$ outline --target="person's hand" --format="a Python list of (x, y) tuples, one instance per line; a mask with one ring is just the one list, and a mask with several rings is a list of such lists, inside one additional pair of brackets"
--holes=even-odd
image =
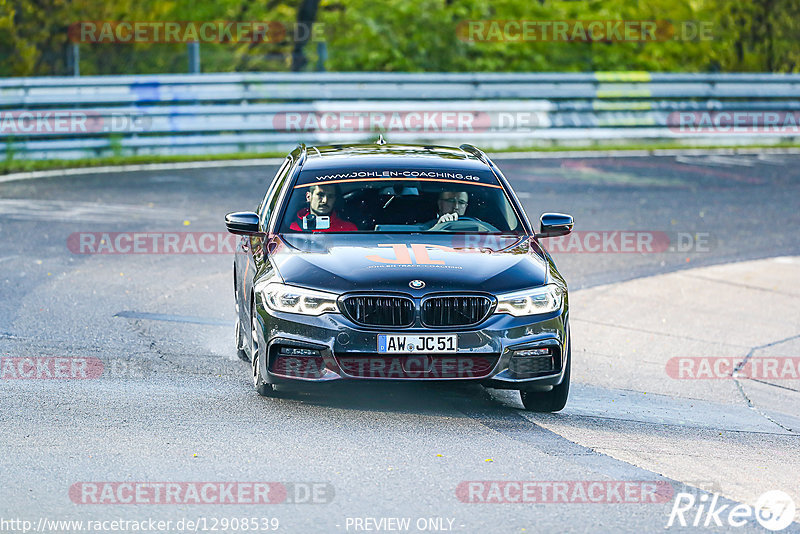
[(440, 217), (435, 225), (428, 230), (433, 231), (437, 231), (446, 223), (458, 220), (458, 213), (447, 213)]

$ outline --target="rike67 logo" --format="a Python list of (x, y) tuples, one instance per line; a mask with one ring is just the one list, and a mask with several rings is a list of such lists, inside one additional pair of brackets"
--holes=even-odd
[(719, 494), (703, 494), (698, 497), (690, 493), (681, 492), (676, 495), (670, 515), (665, 528), (669, 528), (675, 525), (683, 527), (742, 527), (754, 518), (764, 528), (771, 531), (778, 531), (786, 529), (794, 520), (796, 508), (794, 501), (788, 494), (779, 490), (772, 490), (761, 495), (757, 501), (755, 507), (745, 504), (721, 504)]

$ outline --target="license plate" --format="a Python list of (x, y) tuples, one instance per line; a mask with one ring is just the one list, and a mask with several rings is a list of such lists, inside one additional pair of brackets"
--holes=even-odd
[(378, 353), (386, 353), (403, 354), (416, 353), (420, 352), (429, 354), (454, 353), (458, 351), (457, 342), (457, 334), (427, 335), (410, 335), (378, 334)]

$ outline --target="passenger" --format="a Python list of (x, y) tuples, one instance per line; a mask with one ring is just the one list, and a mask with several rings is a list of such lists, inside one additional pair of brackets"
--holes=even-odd
[(337, 232), (358, 231), (357, 225), (338, 217), (334, 209), (341, 190), (337, 185), (312, 185), (306, 193), (306, 199), (308, 206), (300, 210), (296, 215), (295, 221), (291, 223), (290, 230), (297, 231)]

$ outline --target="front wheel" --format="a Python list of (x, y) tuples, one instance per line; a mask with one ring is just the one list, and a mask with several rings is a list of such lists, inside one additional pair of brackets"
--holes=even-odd
[(563, 380), (560, 385), (554, 386), (550, 391), (538, 391), (520, 390), (520, 394), (522, 402), (526, 410), (537, 412), (558, 412), (564, 408), (568, 399), (571, 369), (571, 339), (570, 339), (567, 350), (566, 366)]

